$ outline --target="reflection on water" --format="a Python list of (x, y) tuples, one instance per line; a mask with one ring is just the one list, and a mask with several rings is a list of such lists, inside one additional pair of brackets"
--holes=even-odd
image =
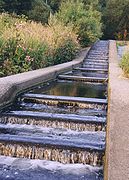
[(37, 89), (34, 90), (33, 93), (44, 94), (50, 95), (63, 96), (70, 96), (79, 97), (96, 98), (105, 98), (106, 86), (102, 84), (96, 84), (77, 82), (67, 82), (64, 81), (60, 82), (54, 82), (47, 86)]

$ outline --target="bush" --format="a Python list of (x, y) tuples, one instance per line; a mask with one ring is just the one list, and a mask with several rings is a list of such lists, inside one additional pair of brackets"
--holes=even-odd
[(60, 7), (59, 12), (54, 15), (54, 18), (57, 18), (57, 20), (65, 24), (63, 25), (67, 25), (71, 24), (73, 26), (73, 30), (77, 33), (78, 37), (78, 39), (80, 42), (82, 46), (87, 46), (94, 42), (99, 38), (100, 38), (102, 34), (101, 29), (101, 16), (100, 12), (99, 12), (92, 7), (92, 5), (86, 6), (84, 4), (81, 0), (73, 1), (75, 0), (69, 0), (67, 1), (62, 3)]
[(129, 77), (129, 53), (125, 53), (127, 54), (123, 55), (122, 60), (120, 64), (120, 66), (123, 70), (126, 76)]
[(77, 37), (75, 33), (74, 34), (70, 26), (66, 27), (61, 23), (57, 23), (50, 21), (48, 26), (44, 26), (40, 23), (31, 22), (24, 20), (26, 19), (13, 18), (9, 15), (3, 13), (0, 17), (0, 31), (0, 77), (10, 75), (27, 71), (41, 68), (60, 63), (65, 62), (72, 60), (75, 56), (77, 52), (79, 46), (77, 41)]
[(75, 57), (76, 51), (76, 47), (72, 40), (66, 40), (66, 42), (57, 48), (55, 52), (54, 59), (54, 64), (57, 64), (67, 62), (71, 60)]

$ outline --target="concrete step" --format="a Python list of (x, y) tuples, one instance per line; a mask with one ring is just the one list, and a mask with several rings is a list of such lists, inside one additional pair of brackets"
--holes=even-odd
[(94, 59), (90, 59), (86, 58), (84, 60), (85, 63), (87, 61), (88, 62), (101, 63), (107, 63), (108, 65), (108, 60), (102, 60), (96, 59), (98, 60)]
[(20, 102), (22, 103), (18, 103), (17, 106), (12, 107), (9, 109), (11, 110), (6, 112), (15, 111), (26, 111), (41, 112), (57, 114), (62, 114), (66, 115), (69, 114), (73, 114), (83, 116), (81, 115), (86, 116), (90, 116), (105, 117), (107, 112), (106, 111), (106, 110), (90, 109), (74, 107), (75, 106), (67, 106), (63, 107), (51, 105), (39, 104), (34, 103), (30, 103)]
[(100, 78), (108, 78), (108, 74), (103, 74), (105, 73), (101, 74), (103, 73), (90, 72), (83, 72), (82, 75), (86, 77), (91, 77), (95, 78), (93, 77)]
[(9, 128), (5, 126), (6, 127), (0, 127), (1, 132), (0, 137), (0, 155), (10, 156), (15, 157), (19, 157), (33, 159), (44, 159), (54, 161), (56, 161), (67, 164), (68, 163), (78, 163), (89, 164), (93, 166), (99, 166), (103, 164), (103, 159), (105, 147), (105, 133), (103, 132), (94, 132), (76, 133), (72, 131), (68, 132), (64, 132), (53, 129), (48, 129), (42, 130), (29, 129), (29, 127), (17, 127), (13, 126), (9, 127)]
[(107, 108), (107, 101), (106, 99), (90, 98), (73, 97), (67, 96), (59, 96), (49, 95), (39, 94), (35, 94), (27, 93), (29, 94), (25, 94), (20, 98), (22, 98), (21, 100), (25, 102), (40, 103), (50, 105), (55, 105), (59, 107), (65, 107), (69, 106), (73, 107), (72, 106), (81, 108), (92, 109), (99, 109), (103, 110)]
[(97, 69), (104, 69), (108, 71), (108, 65), (101, 65), (97, 64), (99, 65), (89, 64), (84, 64), (83, 63), (82, 68), (86, 68)]
[(72, 114), (58, 114), (39, 112), (27, 111), (21, 110), (23, 111), (12, 111), (8, 113), (3, 113), (0, 117), (0, 123), (5, 124), (21, 124), (36, 125), (46, 127), (61, 128), (74, 130), (79, 131), (104, 131), (106, 126), (106, 117), (88, 116)]
[(108, 66), (108, 62), (104, 62), (103, 60), (103, 62), (99, 61), (85, 60), (83, 64), (89, 64), (93, 65), (91, 64), (96, 65), (103, 65)]
[(108, 56), (108, 51), (104, 51), (94, 50), (91, 49), (88, 54), (96, 55), (100, 56), (98, 55), (103, 56)]
[(106, 73), (108, 72), (108, 69), (100, 69), (86, 68), (74, 68), (75, 71), (80, 71), (89, 72), (93, 72)]
[(104, 57), (92, 55), (88, 55), (87, 58), (88, 59), (103, 60), (106, 60), (104, 61), (108, 60), (108, 57)]
[[(58, 78), (64, 80), (70, 80), (77, 81), (90, 82), (94, 82), (103, 83), (107, 82), (107, 78), (92, 77), (77, 76), (72, 75), (74, 76), (70, 75), (59, 75)], [(83, 65), (83, 67), (87, 67), (87, 65)], [(99, 67), (102, 69), (102, 68), (100, 65)], [(89, 66), (91, 67), (90, 64)]]
[[(83, 72), (75, 70), (72, 70), (74, 71), (67, 73), (61, 75), (72, 76), (76, 76), (82, 78), (80, 77), (85, 77), (100, 78), (108, 78), (108, 74), (105, 72), (102, 73), (98, 72)], [(103, 88), (102, 86), (102, 90), (103, 92)], [(97, 87), (97, 85), (95, 86)], [(95, 89), (97, 90), (97, 88)], [(94, 90), (94, 87), (93, 88)], [(100, 90), (101, 92), (101, 89)]]

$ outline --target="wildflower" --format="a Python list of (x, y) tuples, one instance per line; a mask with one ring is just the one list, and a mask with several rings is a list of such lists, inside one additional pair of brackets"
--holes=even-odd
[(29, 62), (31, 61), (31, 57), (30, 56), (26, 56), (25, 60)]

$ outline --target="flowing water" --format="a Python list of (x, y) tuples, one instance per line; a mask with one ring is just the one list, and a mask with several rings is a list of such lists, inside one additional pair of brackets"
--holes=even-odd
[[(74, 68), (71, 72), (67, 72), (58, 76), (57, 79), (52, 82), (43, 83), (18, 97), (13, 105), (5, 109), (0, 116), (0, 155), (6, 159), (5, 156), (12, 162), (18, 161), (16, 169), (19, 173), (19, 178), (21, 172), (18, 167), (20, 162), (25, 158), (25, 164), (28, 163), (31, 168), (26, 170), (26, 176), (25, 173), (23, 179), (29, 179), (27, 175), (30, 171), (33, 175), (32, 180), (39, 178), (39, 180), (44, 178), (53, 180), (62, 178), (67, 179), (86, 179), (90, 180), (103, 179), (103, 170), (105, 150), (106, 128), (107, 103), (108, 64), (108, 41), (99, 41), (93, 45), (93, 46), (84, 60), (81, 67)], [(65, 165), (67, 172), (71, 164), (78, 172), (76, 178), (72, 173), (72, 176), (69, 172), (67, 177), (63, 171), (58, 169), (54, 170), (44, 170), (48, 162), (53, 167), (55, 162), (60, 163), (57, 167)], [(31, 161), (46, 163), (41, 167), (42, 173), (40, 172), (39, 167), (32, 170), (30, 163)], [(4, 161), (4, 165), (8, 167), (11, 166), (7, 176), (11, 177), (11, 172), (14, 172), (14, 167), (9, 164), (8, 161)], [(90, 171), (86, 171), (81, 174), (81, 170), (78, 168), (83, 165), (86, 170), (88, 167), (92, 168), (92, 174)], [(0, 164), (0, 173), (3, 168), (2, 161)], [(54, 175), (56, 170), (59, 174)], [(54, 176), (50, 176), (52, 172)], [(38, 168), (39, 175), (37, 172)], [(16, 177), (12, 179), (17, 179)]]

